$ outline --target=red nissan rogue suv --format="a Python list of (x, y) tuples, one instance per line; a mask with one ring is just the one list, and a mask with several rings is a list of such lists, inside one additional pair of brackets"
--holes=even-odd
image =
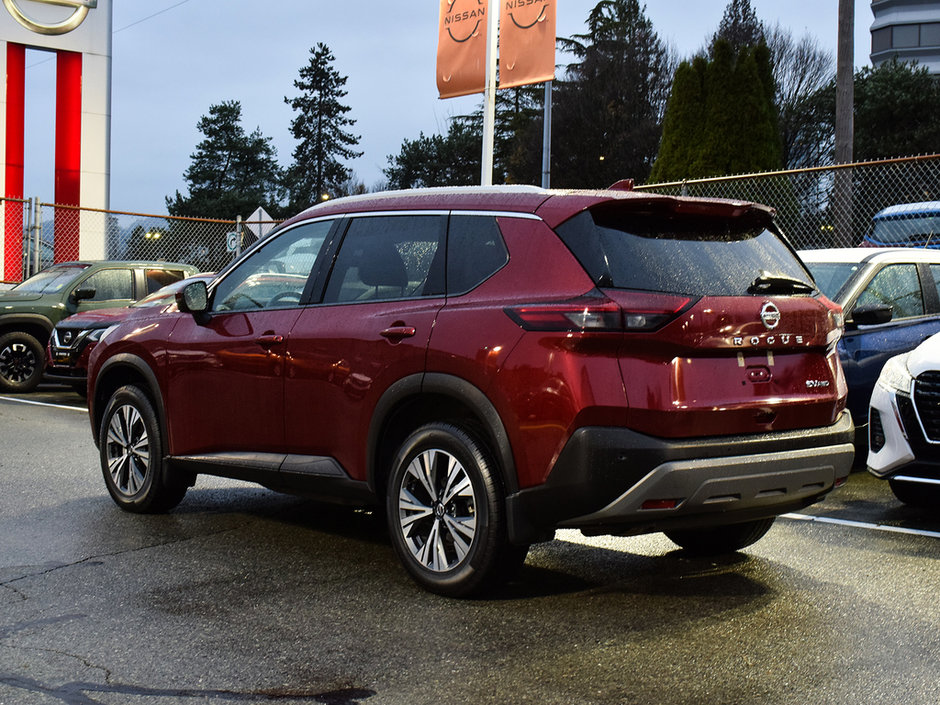
[(777, 515), (817, 502), (848, 475), (853, 456), (851, 416), (845, 411), (846, 387), (835, 347), (842, 332), (842, 311), (817, 290), (812, 278), (772, 222), (772, 209), (745, 202), (678, 198), (614, 188), (604, 191), (549, 191), (528, 187), (414, 190), (352, 197), (318, 205), (287, 222), (209, 283), (194, 281), (178, 294), (179, 313), (142, 310), (103, 334), (89, 361), (89, 410), (106, 486), (117, 505), (134, 512), (165, 511), (178, 504), (199, 472), (254, 481), (272, 489), (344, 502), (384, 505), (392, 543), (411, 577), (431, 591), (457, 596), (494, 586), (522, 563), (530, 543), (552, 539), (555, 528), (576, 528), (587, 534), (629, 535), (659, 531), (690, 551), (728, 553), (764, 536)]

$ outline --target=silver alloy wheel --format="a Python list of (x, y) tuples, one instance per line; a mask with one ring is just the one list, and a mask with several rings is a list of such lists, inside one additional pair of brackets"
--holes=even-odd
[(35, 372), (38, 362), (34, 353), (28, 346), (22, 343), (12, 343), (0, 351), (0, 377), (12, 383), (21, 383), (31, 378)]
[(122, 494), (128, 497), (133, 497), (140, 491), (146, 480), (150, 467), (150, 442), (145, 423), (138, 409), (131, 405), (123, 405), (116, 409), (110, 419), (107, 436), (107, 458), (108, 470), (116, 489)]
[(406, 469), (399, 492), (398, 511), (400, 529), (405, 543), (415, 560), (426, 569), (435, 572), (444, 572), (452, 569), (464, 560), (471, 548), (476, 532), (476, 498), (470, 478), (460, 461), (448, 452), (438, 449), (428, 449), (414, 458)]

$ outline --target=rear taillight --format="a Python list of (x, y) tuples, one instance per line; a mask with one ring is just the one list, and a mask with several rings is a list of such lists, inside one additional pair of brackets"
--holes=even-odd
[(820, 296), (820, 301), (825, 305), (828, 310), (828, 314), (829, 330), (827, 334), (827, 348), (833, 348), (842, 337), (844, 332), (844, 315), (842, 307), (824, 296)]
[(617, 302), (605, 296), (589, 295), (573, 300), (562, 302), (509, 307), (504, 309), (508, 316), (527, 331), (581, 332), (636, 332), (656, 330), (673, 318), (691, 302), (688, 297), (640, 292), (630, 292), (617, 290), (616, 294)]
[(648, 331), (658, 329), (673, 319), (690, 305), (693, 299), (685, 296), (634, 291), (618, 291), (615, 296), (623, 312), (625, 331)]
[(593, 298), (580, 300), (545, 304), (535, 304), (504, 309), (508, 316), (526, 330), (535, 331), (557, 331), (561, 332), (590, 331), (623, 331), (622, 312), (618, 305), (608, 299)]

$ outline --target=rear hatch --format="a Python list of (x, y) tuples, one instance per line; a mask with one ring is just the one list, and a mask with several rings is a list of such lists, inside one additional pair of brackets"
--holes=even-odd
[(834, 347), (841, 333), (841, 310), (816, 290), (812, 278), (774, 226), (766, 209), (728, 209), (701, 203), (691, 212), (661, 211), (638, 213), (627, 204), (616, 202), (599, 205), (560, 225), (556, 230), (594, 280), (600, 296), (619, 307), (625, 333), (619, 361), (629, 408), (629, 426), (644, 433), (664, 437), (699, 437), (788, 430), (831, 425), (845, 406), (846, 387)]

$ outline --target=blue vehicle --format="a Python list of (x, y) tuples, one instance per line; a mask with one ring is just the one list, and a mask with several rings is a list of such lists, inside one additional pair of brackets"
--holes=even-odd
[(875, 384), (886, 361), (893, 356), (912, 350), (928, 337), (940, 331), (940, 250), (903, 248), (841, 248), (803, 251), (799, 253), (823, 294), (843, 307), (846, 331), (837, 346), (849, 391), (847, 403), (856, 424), (856, 444), (860, 449), (867, 440), (868, 407)]
[(940, 248), (940, 200), (894, 205), (881, 210), (873, 216), (871, 229), (865, 236), (861, 246), (866, 247), (895, 247)]

